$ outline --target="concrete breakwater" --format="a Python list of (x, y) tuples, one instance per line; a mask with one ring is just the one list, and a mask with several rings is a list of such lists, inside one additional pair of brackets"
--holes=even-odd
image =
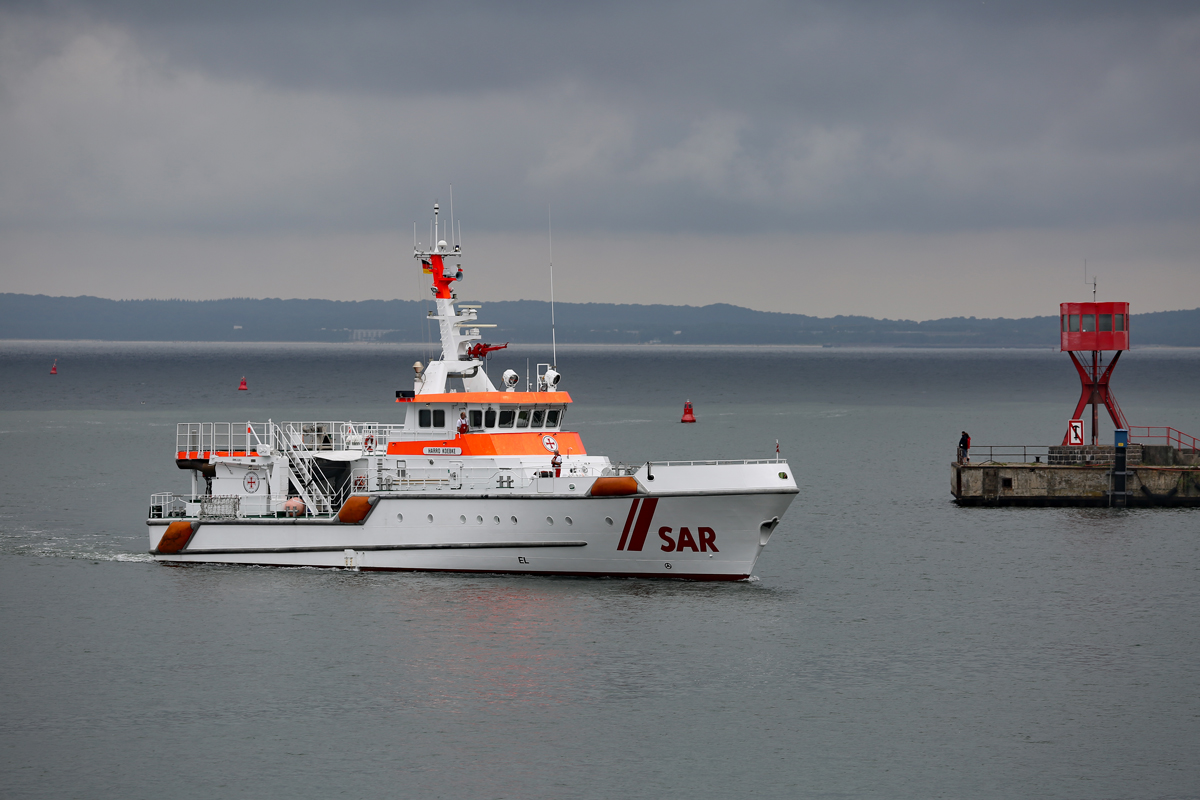
[[(1114, 502), (1113, 446), (1047, 447), (1046, 463), (1039, 454), (1034, 461), (1007, 461), (1001, 456), (975, 463), (952, 464), (951, 489), (956, 503), (966, 506), (1099, 506), (1121, 505)], [(1200, 458), (1196, 451), (1180, 451), (1173, 447), (1132, 445), (1129, 450), (1125, 474), (1125, 505), (1132, 507), (1200, 507)]]

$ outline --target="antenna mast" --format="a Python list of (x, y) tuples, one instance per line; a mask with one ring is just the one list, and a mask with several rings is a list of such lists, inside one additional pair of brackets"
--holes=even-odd
[(553, 367), (557, 369), (556, 352), (556, 336), (555, 325), (554, 302), (553, 260), (552, 253), (552, 217), (550, 204), (548, 204), (548, 229), (549, 251), (550, 277), (551, 310), (552, 322), (552, 357)]

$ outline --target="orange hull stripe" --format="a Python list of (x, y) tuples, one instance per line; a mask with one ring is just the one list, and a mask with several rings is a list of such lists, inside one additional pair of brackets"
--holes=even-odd
[(559, 450), (562, 455), (587, 455), (579, 434), (572, 432), (528, 432), (498, 434), (472, 433), (457, 437), (438, 440), (392, 442), (388, 444), (387, 455), (423, 455), (424, 447), (460, 447), (463, 456), (533, 455), (543, 455), (549, 458), (550, 454), (542, 444), (542, 435), (551, 434), (558, 443)]

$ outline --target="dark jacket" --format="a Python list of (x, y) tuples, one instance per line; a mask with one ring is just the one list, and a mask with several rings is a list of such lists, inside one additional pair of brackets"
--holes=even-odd
[(961, 448), (965, 450), (969, 450), (971, 441), (969, 435), (963, 434), (960, 438), (958, 445)]

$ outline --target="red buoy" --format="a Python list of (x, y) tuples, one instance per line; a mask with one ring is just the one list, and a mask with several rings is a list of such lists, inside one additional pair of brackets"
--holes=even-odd
[(693, 407), (689, 399), (685, 404), (681, 421), (683, 423), (693, 423), (697, 421), (693, 413)]
[(248, 390), (247, 382), (244, 375), (241, 380), (240, 384), (238, 388), (239, 391), (244, 391)]
[(57, 359), (55, 359), (54, 363), (50, 371), (50, 374), (55, 375), (57, 374)]

